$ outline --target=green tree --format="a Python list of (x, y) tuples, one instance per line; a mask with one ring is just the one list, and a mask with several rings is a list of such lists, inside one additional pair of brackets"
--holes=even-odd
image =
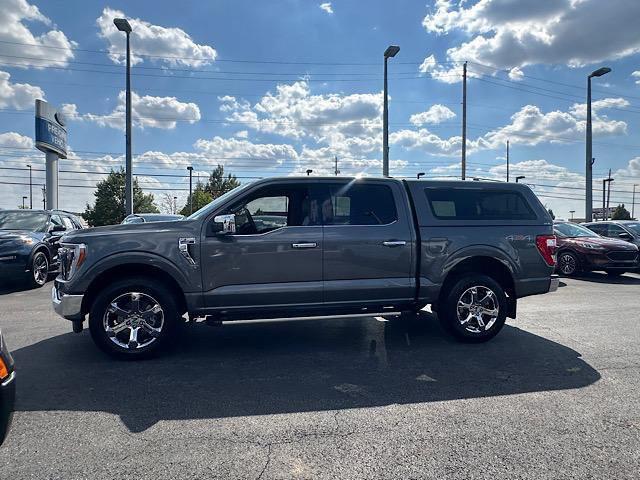
[[(93, 207), (88, 204), (85, 211), (82, 216), (88, 223), (91, 227), (118, 224), (125, 218), (125, 172), (121, 167), (118, 171), (111, 171), (105, 180), (100, 181), (96, 186), (96, 191), (94, 192), (95, 200)], [(136, 179), (134, 179), (133, 188), (133, 211), (136, 213), (158, 213), (159, 211), (154, 204), (154, 198), (153, 194), (144, 194)]]
[(612, 214), (611, 219), (614, 220), (630, 220), (631, 218), (630, 212), (625, 208), (624, 204), (622, 204), (617, 206)]
[[(193, 212), (194, 212), (211, 202), (214, 199), (239, 186), (240, 184), (235, 175), (229, 174), (225, 177), (224, 168), (222, 165), (218, 165), (212, 172), (205, 184), (198, 182), (193, 191)], [(180, 212), (183, 215), (189, 215), (191, 211), (189, 207), (189, 200), (187, 197), (187, 202)]]
[(239, 186), (240, 182), (236, 179), (235, 175), (228, 174), (225, 178), (224, 168), (222, 165), (218, 165), (212, 172), (204, 188), (206, 192), (210, 193), (213, 199), (214, 199), (231, 190)]
[[(193, 212), (194, 212), (205, 206), (213, 200), (212, 196), (209, 192), (205, 191), (205, 187), (203, 183), (198, 182), (195, 187), (192, 194), (193, 202)], [(187, 216), (191, 214), (191, 210), (188, 201), (188, 199), (186, 204), (179, 213), (183, 215)]]
[(548, 212), (552, 219), (555, 220), (555, 218), (556, 218), (554, 213), (552, 209), (550, 208), (548, 208)]

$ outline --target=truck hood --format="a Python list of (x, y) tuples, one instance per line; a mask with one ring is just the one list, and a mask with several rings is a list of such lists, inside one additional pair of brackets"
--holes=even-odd
[(89, 243), (97, 239), (110, 239), (115, 242), (121, 239), (128, 239), (141, 236), (148, 237), (157, 234), (170, 234), (174, 231), (176, 235), (192, 235), (199, 222), (191, 220), (155, 222), (136, 224), (124, 224), (96, 227), (73, 231), (63, 236), (61, 241), (72, 243)]

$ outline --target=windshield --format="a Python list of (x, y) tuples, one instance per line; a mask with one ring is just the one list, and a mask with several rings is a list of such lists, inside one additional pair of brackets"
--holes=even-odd
[(570, 223), (559, 223), (554, 225), (555, 232), (558, 236), (565, 237), (599, 237), (599, 235), (592, 231), (582, 226)]
[(36, 232), (42, 232), (46, 231), (48, 220), (48, 215), (44, 213), (25, 211), (9, 211), (5, 212), (0, 212), (0, 229), (13, 230), (24, 230)]
[(628, 229), (633, 231), (636, 235), (640, 235), (640, 223), (627, 223), (623, 225)]
[(233, 189), (218, 197), (208, 204), (195, 212), (186, 218), (189, 220), (197, 219), (206, 216), (210, 212), (214, 210), (224, 203), (225, 203), (228, 198), (235, 195), (251, 185), (251, 183), (245, 183)]

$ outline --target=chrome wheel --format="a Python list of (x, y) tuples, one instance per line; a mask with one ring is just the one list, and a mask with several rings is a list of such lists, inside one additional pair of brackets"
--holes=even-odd
[(47, 258), (45, 254), (39, 251), (34, 257), (32, 263), (32, 272), (34, 283), (40, 286), (45, 284), (48, 277), (49, 267)]
[(117, 297), (109, 303), (103, 317), (103, 327), (110, 341), (123, 349), (132, 350), (141, 349), (148, 346), (157, 340), (160, 336), (165, 323), (164, 312), (158, 301), (149, 295), (141, 292), (128, 292)]
[(491, 329), (497, 320), (499, 315), (499, 302), (497, 296), (490, 288), (483, 286), (473, 286), (464, 291), (457, 302), (457, 318), (459, 323), (470, 333), (481, 333)]
[(559, 263), (559, 267), (561, 272), (565, 275), (571, 275), (575, 273), (577, 269), (577, 263), (576, 259), (573, 255), (568, 253), (565, 253), (560, 256)]

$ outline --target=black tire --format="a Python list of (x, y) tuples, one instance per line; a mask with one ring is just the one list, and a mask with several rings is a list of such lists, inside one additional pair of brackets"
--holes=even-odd
[(606, 274), (613, 277), (618, 277), (626, 273), (625, 271), (615, 270), (605, 270)]
[[(154, 279), (146, 277), (134, 277), (112, 283), (99, 292), (94, 300), (89, 313), (89, 327), (92, 338), (98, 347), (109, 355), (121, 359), (134, 360), (148, 358), (155, 355), (166, 347), (172, 339), (178, 321), (179, 315), (175, 292), (164, 284)], [(132, 302), (137, 298), (139, 305), (137, 310), (132, 303), (129, 312), (134, 312), (134, 316), (122, 317), (112, 312), (107, 313), (107, 309), (114, 302), (126, 301), (128, 296)], [(120, 332), (108, 334), (105, 325), (105, 314), (107, 324), (114, 322), (112, 326), (116, 328), (128, 322), (137, 327), (137, 335), (143, 334), (141, 338), (136, 337), (138, 341), (127, 341), (127, 346), (122, 345), (126, 340), (127, 333), (131, 337), (133, 328), (127, 326)], [(152, 336), (147, 329), (142, 326), (140, 319), (143, 314), (150, 315), (148, 325), (159, 328)], [(142, 311), (148, 309), (154, 301), (160, 308), (162, 313), (146, 313), (152, 310)], [(148, 340), (152, 340), (148, 344), (144, 345)]]
[(44, 251), (41, 250), (34, 253), (29, 266), (30, 268), (26, 280), (29, 288), (40, 288), (45, 285), (48, 279), (49, 271), (49, 259)]
[(558, 256), (558, 272), (565, 276), (574, 276), (580, 272), (580, 265), (578, 257), (572, 252), (568, 251), (562, 251)]
[[(489, 276), (473, 273), (462, 275), (454, 282), (453, 286), (439, 306), (438, 317), (444, 328), (459, 340), (472, 343), (486, 342), (498, 334), (505, 324), (508, 307), (506, 295), (501, 285)], [(459, 316), (458, 302), (469, 302), (475, 286), (478, 305), (487, 310), (497, 310), (497, 315), (493, 316), (478, 311), (479, 319), (475, 316), (471, 317), (472, 310), (461, 307), (460, 315), (472, 319), (463, 324)], [(486, 293), (491, 291), (493, 295), (485, 297)]]

